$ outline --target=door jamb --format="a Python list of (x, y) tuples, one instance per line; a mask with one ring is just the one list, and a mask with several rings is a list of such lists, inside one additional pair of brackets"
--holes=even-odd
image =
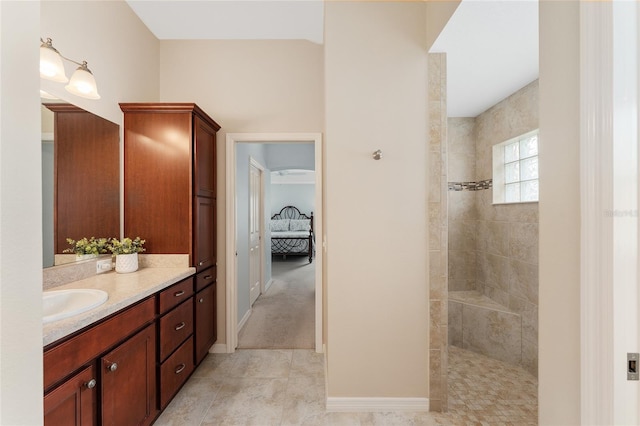
[[(226, 133), (226, 271), (225, 302), (226, 306), (225, 317), (226, 353), (234, 353), (238, 343), (237, 312), (237, 262), (236, 253), (237, 249), (236, 232), (236, 181), (235, 177), (236, 165), (236, 144), (249, 142), (314, 143), (315, 163), (315, 197), (314, 230), (320, 241), (324, 241), (323, 220), (323, 191), (322, 156), (323, 150), (321, 133)], [(315, 350), (319, 353), (323, 353), (323, 279), (322, 275), (323, 265), (323, 246), (316, 251), (315, 286)]]

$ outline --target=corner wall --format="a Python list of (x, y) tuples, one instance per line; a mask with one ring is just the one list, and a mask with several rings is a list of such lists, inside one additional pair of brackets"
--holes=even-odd
[(447, 105), (446, 98), (447, 88), (446, 53), (429, 53), (428, 58), (428, 108), (429, 122), (428, 145), (428, 164), (429, 174), (427, 187), (428, 192), (429, 278), (430, 322), (429, 361), (430, 411), (447, 411), (448, 401), (448, 355), (447, 351), (448, 339), (448, 228), (447, 163), (448, 159), (447, 148)]
[(545, 0), (539, 2), (540, 42), (540, 180), (539, 227), (540, 231), (539, 254), (540, 275), (539, 352), (539, 423), (543, 425), (581, 425), (580, 408), (580, 358), (580, 305), (581, 301), (580, 282), (580, 106), (580, 1), (551, 1)]
[[(383, 399), (390, 404), (416, 398), (421, 409), (426, 408), (429, 376), (429, 298), (427, 272), (427, 154), (425, 139), (427, 131), (427, 59), (425, 41), (425, 3), (419, 2), (325, 2), (326, 205), (327, 243), (327, 310), (328, 409), (339, 403), (353, 407), (358, 398), (366, 398), (374, 405)], [(378, 149), (384, 151), (381, 161), (373, 160), (372, 153)]]
[(0, 425), (36, 425), (42, 423), (43, 413), (42, 399), (43, 383), (42, 348), (42, 231), (40, 101), (37, 90), (39, 81), (38, 64), (39, 2), (4, 2), (0, 3), (0, 237)]

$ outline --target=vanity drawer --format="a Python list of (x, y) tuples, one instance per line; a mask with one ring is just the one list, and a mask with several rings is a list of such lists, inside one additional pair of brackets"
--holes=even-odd
[(160, 408), (163, 409), (169, 403), (171, 399), (190, 375), (194, 368), (193, 357), (193, 336), (181, 345), (179, 349), (170, 356), (160, 367)]
[(190, 277), (166, 289), (159, 293), (159, 313), (162, 314), (166, 312), (173, 307), (192, 296), (193, 292), (193, 277)]
[(206, 287), (216, 282), (216, 267), (213, 267), (201, 272), (196, 275), (196, 280), (195, 291), (197, 292)]
[(192, 297), (159, 319), (160, 329), (160, 348), (159, 359), (161, 361), (171, 354), (175, 348), (193, 333), (193, 307)]
[(128, 337), (147, 323), (153, 320), (155, 316), (155, 297), (150, 297), (144, 301), (117, 314), (69, 339), (45, 351), (43, 359), (44, 365), (44, 389), (46, 390), (52, 385), (95, 358), (101, 353)]

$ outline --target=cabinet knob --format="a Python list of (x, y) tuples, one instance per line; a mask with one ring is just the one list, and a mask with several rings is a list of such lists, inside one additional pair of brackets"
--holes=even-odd
[(179, 297), (185, 294), (186, 293), (182, 290), (175, 292), (174, 295), (175, 297)]
[(187, 366), (183, 363), (176, 368), (175, 373), (176, 374), (178, 374), (182, 372), (186, 367)]
[(182, 322), (177, 325), (176, 324), (175, 331), (176, 331), (180, 330), (186, 326), (185, 322)]
[(205, 261), (200, 261), (198, 265), (199, 266), (200, 266), (204, 265)]
[(118, 366), (118, 364), (117, 363), (113, 363), (111, 364), (106, 368), (110, 371), (113, 372), (117, 370)]
[(199, 303), (203, 303), (204, 302), (204, 298), (200, 298), (199, 301)]
[(96, 379), (91, 379), (89, 382), (85, 383), (86, 388), (91, 389), (95, 388), (95, 387), (97, 383)]

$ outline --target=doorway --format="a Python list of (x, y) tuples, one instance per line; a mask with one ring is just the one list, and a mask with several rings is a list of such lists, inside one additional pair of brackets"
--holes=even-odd
[(233, 353), (238, 345), (239, 320), (238, 315), (238, 242), (237, 203), (236, 160), (238, 144), (257, 143), (313, 144), (315, 156), (315, 195), (314, 230), (318, 243), (321, 247), (316, 250), (315, 287), (315, 352), (323, 352), (322, 338), (323, 316), (323, 288), (322, 284), (323, 246), (320, 242), (324, 241), (322, 222), (323, 215), (322, 194), (322, 139), (320, 133), (228, 133), (226, 137), (226, 168), (227, 172), (226, 209), (227, 222), (226, 227), (226, 255), (227, 284), (225, 296), (226, 312), (226, 349), (228, 353)]

